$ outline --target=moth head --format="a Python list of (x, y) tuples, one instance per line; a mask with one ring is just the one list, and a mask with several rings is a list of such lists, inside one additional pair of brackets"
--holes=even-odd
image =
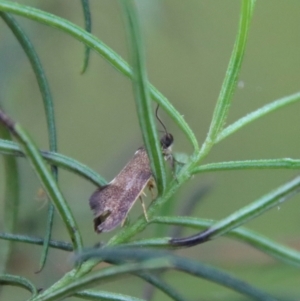
[(164, 124), (159, 117), (158, 114), (159, 105), (157, 105), (156, 112), (156, 117), (159, 122), (160, 122), (163, 127), (165, 132), (164, 136), (160, 139), (160, 141), (163, 151), (170, 150), (174, 140), (173, 135), (169, 133), (168, 132)]
[(163, 150), (165, 150), (171, 148), (172, 145), (174, 140), (173, 135), (169, 133), (166, 133), (160, 140), (161, 145)]

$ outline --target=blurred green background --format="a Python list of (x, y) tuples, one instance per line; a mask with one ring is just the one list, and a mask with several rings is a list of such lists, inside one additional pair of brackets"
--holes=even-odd
[[(119, 172), (142, 142), (135, 110), (131, 82), (113, 68), (97, 54), (92, 52), (88, 70), (85, 75), (80, 74), (84, 49), (82, 44), (60, 31), (20, 17), (16, 17), (31, 39), (40, 57), (50, 84), (55, 104), (59, 152), (76, 159), (96, 170), (109, 181)], [(146, 49), (148, 73), (150, 80), (173, 104), (181, 112), (201, 143), (205, 138), (235, 39), (239, 17), (240, 1), (224, 0), (220, 1), (139, 0), (138, 4)], [(229, 117), (228, 124), (271, 101), (297, 92), (300, 88), (300, 1), (263, 0), (257, 2), (244, 61)], [(0, 34), (0, 101), (10, 115), (28, 130), (41, 149), (47, 149), (46, 123), (41, 98), (35, 78), (27, 59), (10, 30), (1, 21)], [(233, 212), (294, 177), (298, 172), (279, 170), (253, 170), (204, 174), (197, 176), (181, 190), (174, 201), (174, 208), (181, 207), (195, 191), (204, 185), (212, 185), (212, 191), (199, 205), (193, 215), (198, 217), (219, 219)], [(299, 158), (300, 140), (300, 103), (296, 103), (253, 123), (216, 146), (205, 162), (288, 157)], [(275, 294), (286, 296), (300, 296), (300, 274), (297, 269), (277, 262), (252, 248), (228, 239), (222, 238), (212, 242), (189, 249), (180, 253), (223, 268), (250, 283)], [(9, 271), (29, 278), (41, 288), (46, 288), (71, 268), (72, 262), (69, 254), (51, 249), (48, 263), (42, 273), (35, 274), (39, 263), (40, 247), (15, 243)], [(296, 195), (292, 200), (249, 223), (248, 227), (278, 241), (299, 249), (300, 215), (299, 205), (300, 197)], [(115, 233), (96, 235), (93, 230), (92, 215), (88, 205), (88, 199), (95, 187), (77, 176), (62, 170), (58, 173), (60, 186), (72, 209), (80, 227), (86, 246), (91, 246), (100, 241), (105, 241)], [(44, 236), (47, 208), (36, 196), (40, 185), (25, 159), (19, 159), (21, 178), (21, 207), (17, 233)], [(126, 35), (118, 2), (110, 0), (90, 0), (93, 20), (92, 32), (128, 61)], [(165, 277), (192, 300), (242, 300), (238, 294), (212, 284), (178, 273), (169, 272)], [(52, 13), (83, 26), (83, 15), (80, 1), (28, 1), (18, 1)], [(140, 297), (144, 286), (140, 280), (132, 276), (99, 287)], [(191, 148), (185, 137), (167, 115), (160, 111), (160, 115), (175, 138), (174, 151), (191, 153)], [(5, 288), (2, 300), (23, 300), (26, 293), (16, 288)], [(65, 240), (67, 236), (59, 217), (55, 217), (54, 239)], [(0, 197), (2, 197), (4, 174), (0, 160)], [(132, 220), (142, 211), (138, 204), (130, 215)], [(167, 296), (157, 293), (154, 300), (168, 300)], [(151, 235), (154, 225), (140, 237)], [(187, 230), (184, 235), (194, 233)], [(0, 211), (4, 207), (1, 200)]]

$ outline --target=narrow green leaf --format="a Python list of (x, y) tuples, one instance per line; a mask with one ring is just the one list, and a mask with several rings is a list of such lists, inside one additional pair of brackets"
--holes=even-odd
[(127, 33), (130, 46), (131, 58), (133, 69), (133, 87), (139, 122), (143, 137), (144, 144), (146, 148), (151, 165), (151, 168), (154, 175), (159, 192), (163, 194), (166, 184), (166, 175), (164, 161), (162, 154), (161, 147), (157, 134), (154, 118), (153, 110), (151, 105), (149, 89), (143, 49), (142, 46), (142, 37), (140, 31), (138, 18), (134, 2), (133, 0), (121, 0), (120, 2), (126, 22)]
[(205, 172), (221, 171), (234, 170), (258, 169), (300, 169), (300, 160), (288, 158), (279, 158), (277, 159), (269, 159), (253, 160), (233, 161), (214, 163), (207, 164), (199, 166), (193, 169), (191, 173), (193, 174)]
[(300, 99), (300, 92), (293, 94), (274, 101), (262, 107), (255, 111), (248, 114), (227, 127), (219, 134), (216, 140), (216, 142), (220, 142), (222, 140), (240, 129), (246, 125), (268, 114), (295, 102), (299, 101)]
[(134, 297), (121, 294), (113, 293), (102, 291), (88, 290), (86, 290), (75, 294), (75, 296), (86, 300), (93, 300), (106, 301), (104, 300), (111, 301), (145, 301), (144, 299), (136, 298)]
[[(157, 271), (155, 276), (146, 272), (145, 273), (141, 272), (136, 273), (134, 274), (146, 281), (150, 285), (154, 288), (158, 289), (168, 296), (171, 299), (175, 301), (186, 301), (187, 299), (182, 296), (182, 295), (178, 293), (177, 289), (165, 282), (162, 277), (158, 277), (157, 273), (160, 271)], [(145, 299), (149, 300), (148, 298)]]
[(42, 158), (37, 148), (33, 142), (19, 124), (15, 124), (10, 118), (1, 111), (0, 112), (0, 120), (11, 132), (15, 136), (22, 146), (27, 157), (33, 168), (40, 180), (45, 190), (52, 201), (56, 207), (67, 229), (69, 235), (76, 251), (82, 249), (82, 242), (80, 233), (75, 220), (69, 207), (63, 196), (60, 191), (56, 182), (53, 178), (50, 172)]
[[(90, 33), (91, 33), (92, 25), (91, 18), (91, 14), (90, 9), (89, 0), (81, 0), (82, 7), (83, 9), (85, 25), (85, 30)], [(84, 59), (83, 65), (82, 67), (81, 74), (85, 73), (87, 69), (89, 63), (90, 55), (90, 47), (89, 47), (86, 45), (85, 44)]]
[[(93, 170), (87, 166), (81, 163), (76, 160), (63, 155), (58, 153), (46, 151), (40, 151), (41, 156), (50, 164), (60, 167), (75, 173), (83, 177), (94, 184), (101, 187), (107, 184), (107, 181), (101, 176)], [(0, 153), (7, 155), (14, 156), (18, 156), (25, 157), (24, 153), (16, 143), (11, 141), (5, 140), (0, 139)]]
[(241, 10), (238, 33), (229, 63), (225, 76), (221, 89), (214, 111), (208, 135), (204, 144), (202, 148), (210, 148), (214, 144), (218, 134), (219, 134), (223, 127), (226, 121), (228, 114), (229, 108), (231, 104), (233, 94), (235, 90), (245, 51), (248, 34), (250, 26), (250, 23), (253, 12), (255, 1), (253, 0), (242, 0)]
[[(2, 215), (3, 225), (5, 231), (10, 232), (14, 232), (16, 225), (18, 216), (19, 202), (19, 176), (17, 162), (15, 158), (11, 157), (3, 157), (3, 162), (5, 177), (4, 192), (3, 196), (4, 208)], [(11, 242), (1, 243), (0, 254), (0, 274), (4, 273), (8, 264), (10, 257), (12, 253), (12, 246)], [(10, 139), (10, 133), (5, 127), (0, 124), (0, 136), (6, 139)]]
[(4, 275), (0, 275), (0, 286), (3, 285), (8, 285), (21, 287), (27, 290), (32, 293), (32, 297), (35, 297), (38, 293), (38, 292), (34, 285), (27, 279), (23, 277), (19, 276), (12, 275), (8, 274), (2, 274)]
[[(42, 238), (30, 236), (25, 235), (17, 234), (4, 233), (0, 232), (0, 239), (9, 241), (26, 243), (30, 244), (39, 245), (43, 245), (44, 243), (44, 239)], [(66, 242), (53, 240), (50, 240), (50, 247), (58, 249), (65, 251), (73, 251), (73, 247), (72, 244)]]
[[(98, 53), (113, 66), (124, 75), (132, 79), (133, 75), (132, 70), (128, 64), (116, 53), (96, 37), (75, 24), (64, 19), (49, 13), (30, 7), (7, 1), (0, 1), (0, 11), (5, 11), (22, 16), (55, 28), (59, 29), (72, 36), (81, 42), (85, 44)], [(199, 146), (196, 137), (182, 116), (162, 94), (153, 86), (150, 84), (150, 92), (152, 99), (160, 105), (172, 118), (185, 134), (193, 146), (195, 151), (198, 152)]]
[(252, 297), (254, 300), (269, 301), (273, 301), (278, 300), (266, 293), (253, 287), (247, 283), (240, 280), (219, 269), (200, 263), (194, 260), (187, 259), (164, 251), (155, 251), (148, 249), (142, 249), (126, 247), (108, 247), (108, 248), (86, 251), (78, 255), (78, 261), (94, 258), (101, 258), (108, 261), (117, 258), (120, 260), (133, 261), (137, 261), (137, 263), (132, 263), (121, 266), (110, 268), (96, 272), (91, 275), (82, 277), (78, 282), (82, 285), (82, 281), (84, 278), (84, 285), (93, 283), (103, 277), (110, 277), (117, 274), (122, 273), (131, 269), (138, 268), (138, 264), (141, 264), (140, 269), (144, 263), (146, 270), (149, 266), (152, 268), (159, 267), (170, 268), (185, 272), (191, 275), (202, 278), (232, 289), (246, 296)]
[(53, 202), (57, 209), (60, 215), (64, 222), (72, 242), (75, 250), (80, 250), (82, 247), (82, 241), (78, 226), (77, 225), (72, 213), (67, 203), (59, 189), (55, 180), (51, 175), (42, 158), (37, 148), (27, 134), (21, 127), (19, 124), (16, 124), (14, 128), (18, 136), (17, 138), (24, 148), (24, 152), (30, 161), (34, 169), (41, 181), (48, 195)]
[(168, 266), (168, 260), (163, 258), (159, 258), (157, 259), (153, 259), (143, 263), (135, 263), (125, 264), (121, 266), (116, 266), (108, 268), (102, 269), (79, 278), (78, 278), (62, 287), (45, 295), (41, 295), (36, 297), (31, 301), (45, 301), (56, 300), (64, 298), (64, 297), (73, 295), (79, 291), (79, 290), (87, 288), (100, 282), (100, 280), (102, 284), (104, 280), (114, 279), (115, 277), (123, 274), (136, 272), (144, 270), (154, 270)]
[[(49, 86), (46, 76), (39, 58), (37, 53), (28, 37), (19, 25), (12, 16), (5, 12), (1, 12), (0, 14), (2, 18), (11, 30), (15, 36), (22, 47), (29, 60), (35, 74), (39, 87), (43, 99), (47, 123), (48, 128), (49, 142), (50, 150), (56, 152), (57, 150), (57, 143), (54, 110), (53, 102)], [(49, 249), (49, 242), (51, 238), (54, 214), (54, 207), (52, 203), (49, 203), (48, 215), (46, 229), (45, 238), (45, 242), (41, 258), (39, 267), (39, 271), (42, 270), (46, 262)], [(53, 166), (51, 168), (54, 179), (57, 181), (57, 167)]]
[(57, 143), (55, 122), (55, 118), (53, 101), (48, 81), (38, 55), (34, 48), (34, 47), (29, 38), (13, 17), (8, 14), (4, 12), (0, 12), (0, 15), (9, 27), (17, 39), (24, 51), (27, 56), (30, 63), (35, 74), (37, 81), (43, 100), (47, 122), (48, 129), (49, 133), (49, 143), (51, 151), (57, 151)]
[[(300, 266), (300, 252), (298, 251), (278, 243), (260, 234), (242, 227), (238, 227), (224, 234), (229, 237), (248, 244), (257, 249), (285, 263), (295, 266), (299, 268)], [(210, 227), (216, 223), (216, 221), (184, 216), (176, 217), (172, 217), (165, 216), (161, 217), (155, 217), (149, 222), (154, 223), (160, 223), (168, 225), (174, 225), (188, 227), (201, 230)], [(128, 244), (129, 246), (142, 247), (170, 247), (170, 238), (159, 238), (155, 239), (149, 239), (134, 241)]]
[[(145, 281), (150, 285), (153, 287), (158, 289), (175, 301), (187, 301), (184, 297), (179, 294), (177, 290), (166, 282), (160, 277), (158, 275), (159, 271), (156, 271), (155, 275), (146, 271), (145, 272), (140, 271), (138, 272), (132, 273)], [(109, 263), (116, 265), (121, 265), (125, 263), (127, 263), (127, 261), (123, 261), (116, 259), (107, 261)], [(144, 298), (148, 300), (150, 299), (146, 298)]]
[(48, 215), (47, 219), (45, 237), (44, 243), (43, 247), (44, 246), (41, 257), (38, 270), (35, 272), (37, 273), (42, 271), (46, 263), (46, 262), (48, 255), (52, 233), (53, 223), (54, 219), (54, 215), (55, 211), (54, 206), (52, 203), (49, 203), (48, 208)]
[(264, 196), (250, 204), (228, 216), (220, 221), (217, 222), (209, 228), (204, 231), (192, 236), (180, 239), (173, 239), (170, 241), (172, 245), (179, 246), (191, 246), (196, 245), (215, 238), (225, 234), (234, 229), (259, 216), (265, 212), (273, 208), (290, 199), (299, 192), (300, 184), (300, 176), (299, 176), (283, 185), (278, 188), (270, 193)]
[[(160, 248), (164, 249), (169, 247), (170, 248), (174, 247), (170, 244), (170, 237), (157, 237), (155, 238), (136, 240), (128, 243), (122, 244), (122, 246), (147, 248)], [(163, 220), (161, 221), (162, 217), (158, 217), (158, 220), (156, 220), (156, 217), (149, 222), (157, 224), (174, 225), (181, 225), (180, 223), (170, 222), (169, 221), (167, 216), (167, 221)]]

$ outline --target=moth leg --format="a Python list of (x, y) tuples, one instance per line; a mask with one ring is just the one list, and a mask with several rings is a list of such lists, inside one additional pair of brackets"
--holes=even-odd
[(178, 173), (181, 169), (181, 168), (187, 163), (182, 161), (177, 160), (173, 155), (171, 161), (172, 161), (171, 165), (172, 163), (172, 173), (174, 178), (178, 181), (176, 178), (176, 173)]
[(172, 156), (171, 161), (172, 169), (171, 173), (172, 171), (172, 176), (174, 180), (178, 183), (179, 183), (176, 172), (178, 170), (177, 166), (184, 165), (184, 163), (179, 161), (174, 158), (174, 156)]
[(152, 201), (155, 199), (154, 190), (155, 185), (155, 181), (153, 179), (149, 181), (148, 185), (148, 189), (149, 189), (151, 193)]
[(170, 153), (169, 154), (165, 154), (165, 160), (169, 163), (171, 167), (171, 171), (173, 179), (178, 183), (177, 175), (176, 174), (179, 170), (180, 169), (176, 166), (181, 166), (181, 167), (185, 165), (185, 163), (178, 160)]
[(129, 219), (128, 214), (127, 214), (124, 219), (123, 219), (121, 223), (121, 227), (125, 227), (123, 226), (127, 224), (128, 222), (129, 224)]
[(146, 209), (144, 202), (141, 196), (139, 198), (141, 202), (144, 214), (146, 221), (149, 222), (149, 221)]
[(176, 173), (176, 167), (177, 163), (179, 166), (180, 162), (176, 160), (172, 154), (169, 154), (169, 155), (166, 160), (169, 161), (169, 162), (171, 166), (171, 171), (173, 179), (178, 183), (178, 181)]

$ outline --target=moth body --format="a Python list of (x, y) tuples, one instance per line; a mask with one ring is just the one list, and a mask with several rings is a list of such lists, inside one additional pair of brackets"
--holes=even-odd
[(135, 153), (133, 157), (115, 178), (107, 185), (95, 191), (90, 199), (90, 206), (94, 213), (94, 225), (95, 231), (99, 233), (103, 232), (107, 232), (113, 229), (123, 222), (134, 203), (140, 197), (147, 186), (151, 189), (154, 187), (154, 182), (147, 153), (144, 147), (140, 147)]
[[(90, 206), (94, 214), (94, 230), (98, 233), (111, 231), (120, 224), (124, 222), (125, 218), (137, 199), (141, 197), (145, 188), (148, 187), (152, 191), (155, 183), (150, 166), (150, 162), (145, 147), (140, 147), (135, 153), (133, 157), (115, 178), (107, 185), (96, 190), (89, 199)], [(171, 146), (173, 142), (173, 137), (170, 133), (166, 133), (161, 139), (162, 152), (166, 160), (173, 160), (171, 153)], [(147, 218), (146, 210), (143, 203), (142, 203), (146, 220)]]

